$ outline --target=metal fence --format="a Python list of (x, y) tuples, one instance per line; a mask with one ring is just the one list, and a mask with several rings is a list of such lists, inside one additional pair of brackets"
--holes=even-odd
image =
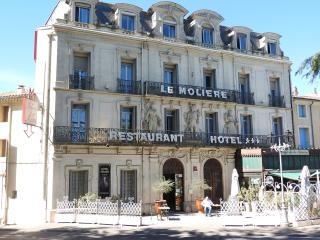
[[(281, 220), (284, 216), (281, 210), (282, 201), (281, 194), (281, 184), (277, 183), (274, 185), (262, 185), (259, 194), (259, 198), (249, 203), (247, 202), (239, 201), (236, 199), (231, 199), (227, 201), (221, 201), (221, 209), (220, 213), (223, 225), (251, 225), (255, 226), (260, 225), (272, 225), (277, 226), (281, 224)], [(320, 221), (320, 186), (312, 185), (308, 186), (305, 190), (301, 189), (301, 185), (292, 183), (284, 186), (284, 204), (287, 210), (288, 223), (290, 224), (297, 225), (303, 222)]]
[(138, 226), (142, 225), (142, 201), (136, 203), (132, 201), (124, 202), (119, 200), (115, 201), (111, 201), (110, 199), (99, 199), (95, 201), (69, 201), (66, 197), (61, 201), (57, 201), (57, 207), (56, 212), (55, 221), (59, 223), (66, 222), (75, 223), (92, 223), (96, 224), (123, 225), (133, 225)]

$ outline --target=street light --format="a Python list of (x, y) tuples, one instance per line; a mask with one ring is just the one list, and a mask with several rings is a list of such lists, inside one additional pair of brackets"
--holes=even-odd
[(283, 143), (281, 146), (281, 141), (279, 136), (278, 138), (278, 144), (279, 145), (275, 144), (270, 147), (271, 150), (274, 150), (279, 153), (280, 170), (281, 186), (281, 217), (280, 224), (283, 226), (287, 226), (289, 225), (288, 220), (287, 209), (285, 205), (284, 195), (284, 191), (283, 186), (284, 186), (283, 181), (282, 161), (281, 151), (282, 152), (286, 150), (286, 149), (290, 147), (290, 145), (286, 143)]

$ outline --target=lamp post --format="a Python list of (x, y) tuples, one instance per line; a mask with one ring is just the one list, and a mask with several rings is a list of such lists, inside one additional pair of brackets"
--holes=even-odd
[(279, 145), (275, 144), (270, 147), (272, 151), (273, 150), (274, 150), (279, 153), (280, 172), (281, 184), (281, 217), (280, 224), (283, 226), (287, 226), (289, 225), (288, 220), (287, 209), (285, 205), (284, 195), (284, 191), (283, 187), (284, 187), (283, 183), (283, 179), (282, 162), (282, 158), (281, 153), (291, 146), (290, 145), (285, 143), (281, 144), (281, 141), (279, 136), (278, 138), (278, 144)]

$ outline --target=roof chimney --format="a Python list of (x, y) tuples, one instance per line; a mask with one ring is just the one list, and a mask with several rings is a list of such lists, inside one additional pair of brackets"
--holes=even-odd
[(18, 95), (25, 94), (26, 93), (25, 86), (23, 85), (18, 85), (17, 90), (18, 91), (16, 91)]

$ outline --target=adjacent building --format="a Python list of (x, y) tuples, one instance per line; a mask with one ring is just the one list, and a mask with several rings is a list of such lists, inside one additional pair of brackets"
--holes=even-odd
[[(36, 31), (36, 78), (35, 89), (42, 109), (39, 158), (38, 162), (44, 165), (42, 175), (37, 178), (43, 185), (41, 203), (37, 207), (43, 211), (42, 217), (47, 221), (53, 220), (57, 200), (66, 197), (70, 200), (76, 199), (88, 192), (96, 192), (102, 198), (116, 196), (126, 200), (130, 198), (143, 202), (144, 212), (148, 214), (156, 198), (165, 198), (172, 211), (193, 211), (195, 198), (204, 194), (193, 188), (193, 183), (204, 178), (212, 188), (207, 194), (216, 202), (229, 197), (232, 170), (236, 165), (237, 159), (241, 159), (241, 149), (268, 147), (276, 141), (291, 141), (286, 134), (293, 131), (291, 108), (290, 77), (290, 62), (280, 48), (280, 35), (271, 32), (257, 33), (247, 27), (222, 25), (223, 17), (212, 10), (201, 10), (190, 13), (181, 5), (171, 2), (157, 2), (145, 11), (137, 6), (123, 3), (110, 4), (93, 0), (60, 0), (45, 25)], [(175, 181), (175, 189), (164, 196), (153, 190), (153, 185), (163, 177)], [(22, 202), (17, 201), (8, 208), (23, 210)]]
[[(37, 103), (35, 106), (35, 111), (32, 111), (32, 102), (38, 102), (35, 95), (27, 88), (23, 86), (19, 86), (17, 90), (12, 92), (0, 93), (0, 223), (14, 224), (21, 223), (39, 223), (44, 222), (45, 216), (45, 201), (44, 194), (45, 184), (44, 179), (45, 165), (41, 159), (41, 136), (40, 123), (37, 122), (37, 114), (40, 120), (40, 113)], [(33, 124), (33, 126), (25, 124)]]
[(320, 96), (315, 90), (315, 94), (309, 94), (301, 97), (296, 89), (293, 94), (293, 116), (296, 146), (301, 149), (316, 148), (320, 148), (320, 125), (319, 121), (320, 117)]

